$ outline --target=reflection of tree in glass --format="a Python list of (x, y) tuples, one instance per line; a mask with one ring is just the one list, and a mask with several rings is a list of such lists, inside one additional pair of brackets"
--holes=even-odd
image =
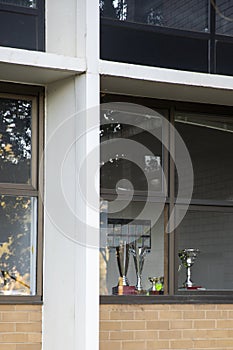
[(30, 176), (31, 143), (31, 102), (23, 100), (1, 98), (0, 101), (0, 182), (4, 182), (25, 183), (29, 182)]
[(0, 0), (0, 3), (5, 4), (15, 5), (19, 6), (35, 8), (36, 6), (37, 1), (35, 0)]
[(116, 18), (116, 12), (113, 6), (112, 1), (113, 0), (100, 0), (99, 4), (100, 10), (100, 15), (104, 17), (112, 18)]
[(145, 155), (145, 166), (144, 170), (147, 172), (152, 172), (158, 170), (160, 170), (160, 157), (158, 156), (149, 155)]
[[(20, 289), (27, 293), (31, 292), (24, 284), (30, 285), (30, 260), (32, 247), (31, 240), (31, 207), (32, 203), (30, 198), (17, 196), (18, 197), (8, 196), (1, 196), (0, 198), (0, 238), (1, 242), (0, 247), (0, 258), (1, 284), (0, 288), (7, 289)], [(7, 273), (4, 280), (4, 272), (8, 272)], [(7, 280), (7, 286), (5, 285)]]
[(127, 20), (127, 16), (128, 8), (127, 0), (100, 0), (99, 2), (100, 12), (101, 16), (109, 18), (115, 18), (121, 20)]
[(154, 8), (151, 8), (148, 12), (147, 14), (146, 23), (151, 25), (162, 26), (163, 26), (164, 18), (163, 19), (162, 11), (159, 9), (155, 10)]

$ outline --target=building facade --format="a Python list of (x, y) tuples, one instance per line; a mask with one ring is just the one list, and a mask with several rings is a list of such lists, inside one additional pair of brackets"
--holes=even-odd
[(233, 169), (231, 159), (232, 134), (233, 52), (233, 8), (230, 1), (136, 1), (130, 0), (108, 1), (88, 0), (84, 1), (2, 0), (0, 4), (1, 29), (0, 40), (0, 89), (1, 137), (0, 208), (1, 225), (0, 262), (1, 266), (0, 315), (0, 349), (18, 350), (83, 349), (119, 350), (142, 349), (233, 349), (233, 293), (231, 259), (233, 245), (232, 230)]

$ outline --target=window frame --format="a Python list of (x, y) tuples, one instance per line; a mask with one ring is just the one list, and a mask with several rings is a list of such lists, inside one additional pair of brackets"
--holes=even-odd
[[(177, 280), (177, 266), (175, 231), (168, 234), (164, 232), (164, 295), (149, 296), (139, 295), (141, 296), (127, 295), (118, 296), (110, 295), (100, 295), (100, 304), (152, 304), (156, 302), (161, 304), (182, 303), (233, 303), (233, 290), (225, 291), (187, 291), (181, 292), (176, 289)], [(101, 96), (101, 103), (112, 102), (126, 102), (139, 104), (153, 109), (167, 109), (169, 112), (169, 120), (174, 127), (175, 112), (192, 112), (211, 115), (212, 114), (219, 114), (222, 116), (232, 116), (233, 108), (230, 106), (183, 102), (171, 100), (161, 100), (149, 98), (109, 94), (103, 93)], [(164, 206), (165, 226), (168, 219), (169, 212), (173, 209), (176, 200), (175, 195), (175, 169), (172, 161), (167, 152), (165, 152), (165, 167), (169, 176), (169, 194)], [(233, 212), (233, 203), (229, 201), (206, 200), (200, 199), (192, 199), (190, 205), (191, 210), (213, 210), (229, 212)], [(174, 135), (170, 134), (170, 140), (173, 140)], [(110, 200), (112, 195), (108, 194)], [(170, 147), (175, 147), (171, 143)], [(178, 204), (182, 205), (182, 201)]]
[(43, 259), (42, 255), (43, 251), (43, 204), (42, 200), (43, 192), (43, 168), (40, 163), (43, 153), (44, 131), (44, 88), (39, 86), (34, 86), (5, 83), (0, 83), (0, 97), (30, 99), (32, 102), (32, 151), (31, 174), (31, 185), (20, 184), (0, 183), (0, 195), (13, 195), (30, 196), (37, 199), (37, 214), (35, 219), (37, 228), (36, 237), (37, 246), (36, 253), (36, 274), (35, 278), (36, 282), (35, 291), (35, 295), (0, 295), (0, 304), (23, 304), (27, 303), (32, 304), (42, 304), (42, 293), (43, 283), (42, 279), (43, 263)]

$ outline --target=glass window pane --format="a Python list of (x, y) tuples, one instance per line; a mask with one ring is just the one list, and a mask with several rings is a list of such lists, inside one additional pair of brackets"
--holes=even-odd
[(0, 182), (5, 183), (22, 183), (27, 184), (31, 182), (31, 153), (32, 147), (31, 142), (32, 124), (31, 126), (32, 118), (32, 101), (20, 99), (0, 98)]
[(216, 10), (216, 33), (231, 36), (233, 36), (233, 2), (230, 0), (215, 0), (216, 4), (214, 5)]
[[(103, 200), (101, 204), (101, 237), (100, 260), (100, 294), (105, 295), (120, 294), (118, 286), (120, 276), (126, 276), (123, 280), (125, 284), (123, 294), (131, 294), (135, 295), (140, 294), (147, 295), (162, 294), (164, 285), (164, 228), (163, 205), (153, 203), (139, 202), (134, 201), (127, 205), (127, 202), (119, 200), (117, 203), (119, 210), (114, 212), (115, 204), (110, 201)], [(137, 273), (137, 268), (139, 261), (142, 267), (141, 271)], [(156, 285), (153, 291), (151, 290), (153, 282)], [(137, 286), (141, 285), (141, 291)], [(146, 204), (146, 210), (143, 210)], [(141, 280), (138, 276), (141, 275)]]
[[(193, 199), (200, 199), (233, 200), (233, 164), (232, 159), (233, 133), (233, 119), (229, 117), (223, 117), (183, 113), (177, 113), (175, 119), (175, 126), (178, 131), (185, 142), (191, 157), (194, 171), (194, 184)], [(175, 157), (179, 157), (178, 151)]]
[(161, 138), (163, 130), (162, 125), (162, 118), (160, 117), (141, 115), (128, 115), (125, 113), (124, 123), (118, 123), (118, 113), (114, 111), (109, 111), (108, 113), (102, 112), (102, 122), (100, 134), (101, 136), (101, 187), (102, 191), (105, 189), (112, 190), (115, 194), (120, 192), (125, 194), (131, 190), (138, 191), (142, 191), (146, 193), (151, 192), (163, 192), (162, 169), (163, 164), (162, 153), (162, 144), (157, 137), (154, 136), (153, 131)]
[(181, 267), (178, 273), (178, 287), (182, 290), (183, 284), (187, 279), (187, 269), (179, 258), (178, 253), (186, 248), (192, 248), (200, 250), (191, 268), (191, 279), (195, 287), (199, 286), (208, 290), (216, 290), (233, 289), (233, 273), (231, 263), (233, 244), (233, 233), (232, 229), (233, 223), (233, 212), (203, 211), (189, 210), (182, 222), (176, 230), (177, 248), (176, 255), (178, 263)]
[(197, 1), (189, 0), (178, 0), (174, 2), (174, 0), (166, 0), (168, 1), (159, 0), (100, 0), (100, 9), (102, 16), (126, 21), (135, 22), (151, 25), (162, 27), (166, 27), (185, 30), (205, 32), (209, 32), (208, 15), (208, 0), (195, 0)]
[(1, 195), (0, 198), (0, 260), (0, 294), (9, 295), (34, 295), (36, 286), (36, 221), (36, 199), (31, 197), (15, 196), (7, 196)]
[(37, 0), (0, 0), (0, 4), (4, 4), (18, 6), (23, 7), (36, 8), (37, 6)]

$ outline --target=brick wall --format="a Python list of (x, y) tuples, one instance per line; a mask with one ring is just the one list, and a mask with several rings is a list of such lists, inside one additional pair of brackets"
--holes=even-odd
[(180, 349), (212, 350), (216, 349), (223, 350), (228, 349), (233, 349), (233, 305), (164, 305), (100, 305), (100, 350), (129, 350)]
[(33, 305), (0, 305), (0, 350), (41, 350), (41, 318), (41, 306)]

